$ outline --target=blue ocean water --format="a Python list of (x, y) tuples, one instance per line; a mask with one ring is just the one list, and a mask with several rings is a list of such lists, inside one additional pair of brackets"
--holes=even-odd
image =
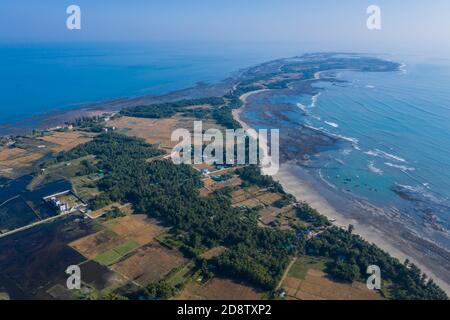
[(56, 109), (75, 107), (84, 104), (117, 98), (153, 94), (158, 95), (192, 86), (199, 82), (215, 83), (222, 80), (242, 68), (282, 56), (297, 54), (299, 49), (295, 46), (275, 46), (259, 44), (239, 44), (229, 45), (221, 43), (178, 43), (161, 42), (156, 43), (90, 44), (0, 44), (0, 124), (21, 120), (22, 118)]
[[(400, 72), (368, 73), (346, 71), (337, 73), (337, 79), (346, 81), (341, 83), (319, 82), (313, 85), (321, 89), (320, 94), (312, 98), (306, 95), (284, 97), (299, 107), (298, 120), (302, 123), (341, 138), (348, 143), (343, 148), (322, 151), (317, 157), (315, 165), (321, 168), (318, 172), (324, 183), (337, 190), (352, 194), (384, 208), (397, 208), (411, 223), (410, 228), (450, 249), (449, 233), (450, 224), (450, 60), (410, 57), (390, 57), (392, 60), (405, 63)], [(283, 96), (275, 96), (274, 99), (283, 99)]]

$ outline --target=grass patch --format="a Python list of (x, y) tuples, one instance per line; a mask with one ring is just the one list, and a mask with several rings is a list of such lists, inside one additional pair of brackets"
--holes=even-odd
[(118, 262), (121, 258), (130, 252), (134, 250), (140, 246), (138, 243), (130, 240), (110, 250), (104, 252), (98, 255), (94, 260), (99, 263), (105, 266), (109, 266), (114, 264)]
[(167, 275), (166, 281), (173, 286), (183, 286), (188, 279), (192, 276), (194, 268), (195, 268), (195, 263), (191, 261), (181, 267), (171, 271), (168, 276)]
[(139, 247), (139, 244), (137, 242), (133, 241), (130, 240), (120, 245), (113, 249), (115, 251), (120, 255), (123, 256), (128, 253), (134, 250)]
[(122, 256), (113, 249), (106, 251), (98, 255), (94, 260), (99, 263), (105, 266), (109, 266), (119, 261), (120, 260)]
[(119, 223), (119, 221), (115, 219), (111, 219), (113, 220), (108, 220), (102, 223), (102, 225), (104, 225), (107, 229), (108, 230), (112, 232), (114, 231), (111, 229)]
[(176, 249), (180, 247), (183, 243), (179, 240), (176, 239), (171, 235), (167, 233), (165, 233), (155, 238), (156, 242), (157, 241), (161, 244), (171, 249)]
[(324, 270), (326, 261), (325, 259), (313, 257), (305, 256), (301, 256), (297, 258), (297, 259), (294, 263), (289, 270), (288, 275), (288, 276), (304, 280), (306, 275), (309, 269)]

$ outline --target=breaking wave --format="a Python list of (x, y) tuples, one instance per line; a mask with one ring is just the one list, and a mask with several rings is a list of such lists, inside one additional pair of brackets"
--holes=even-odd
[(365, 154), (376, 157), (379, 157), (400, 162), (407, 162), (406, 160), (398, 156), (382, 151), (378, 149), (374, 149), (376, 150), (372, 150), (365, 152)]
[(385, 162), (384, 164), (390, 167), (396, 168), (401, 170), (404, 171), (415, 171), (415, 168), (414, 167), (410, 167), (402, 165), (397, 165), (389, 162)]
[(337, 128), (339, 127), (339, 125), (333, 122), (324, 121), (326, 124), (332, 127)]
[(379, 168), (376, 167), (373, 161), (370, 161), (368, 165), (368, 169), (372, 172), (379, 175), (383, 175), (383, 170)]

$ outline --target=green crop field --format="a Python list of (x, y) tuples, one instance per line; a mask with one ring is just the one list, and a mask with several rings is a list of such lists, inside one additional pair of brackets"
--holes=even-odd
[(288, 276), (300, 279), (304, 279), (308, 270), (311, 269), (322, 270), (326, 267), (325, 266), (326, 261), (323, 259), (313, 257), (305, 256), (301, 256), (297, 258), (297, 259), (290, 269), (288, 273)]
[(114, 248), (113, 250), (119, 254), (121, 256), (123, 256), (128, 253), (139, 247), (139, 244), (133, 241), (128, 241)]
[(99, 254), (95, 259), (95, 261), (103, 265), (108, 266), (113, 264), (120, 260), (120, 259), (122, 256), (113, 249), (112, 249)]
[(106, 266), (109, 266), (119, 261), (123, 256), (139, 247), (139, 244), (133, 241), (127, 241), (114, 248), (104, 252), (98, 255), (94, 260), (99, 263)]

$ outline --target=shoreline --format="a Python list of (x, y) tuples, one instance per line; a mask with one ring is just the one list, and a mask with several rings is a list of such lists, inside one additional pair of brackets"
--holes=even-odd
[[(399, 247), (400, 243), (391, 235), (387, 231), (376, 228), (371, 224), (366, 221), (352, 217), (348, 217), (328, 201), (325, 196), (308, 183), (306, 179), (303, 179), (294, 173), (296, 165), (290, 161), (285, 163), (280, 163), (280, 167), (279, 171), (273, 178), (281, 184), (285, 191), (295, 196), (297, 200), (306, 202), (320, 213), (330, 219), (335, 220), (333, 224), (338, 227), (347, 228), (351, 223), (355, 228), (354, 233), (359, 235), (368, 242), (372, 243), (393, 257), (402, 262), (408, 259), (420, 268), (422, 272), (427, 274), (431, 278), (448, 294), (450, 294), (450, 284), (444, 280), (422, 262), (415, 258), (404, 248)], [(251, 126), (244, 122), (241, 118), (241, 114), (245, 107), (247, 99), (251, 96), (263, 92), (270, 91), (269, 88), (250, 92), (239, 96), (243, 104), (239, 109), (233, 109), (232, 114), (233, 118), (246, 130), (251, 129)], [(320, 73), (315, 73), (315, 79), (320, 79)], [(263, 151), (267, 154), (267, 149)]]
[(192, 86), (158, 95), (148, 95), (106, 99), (101, 101), (82, 104), (78, 104), (72, 108), (54, 108), (38, 114), (32, 114), (28, 117), (20, 120), (11, 121), (0, 123), (0, 137), (11, 136), (26, 135), (31, 133), (35, 130), (47, 130), (58, 126), (62, 126), (66, 123), (85, 116), (89, 117), (99, 115), (118, 112), (122, 109), (139, 105), (144, 105), (168, 102), (185, 99), (200, 98), (219, 95), (221, 96), (231, 89), (236, 79), (229, 77), (217, 83), (207, 83), (199, 82)]
[[(355, 233), (360, 235), (369, 242), (374, 244), (402, 262), (407, 258), (418, 266), (421, 270), (429, 275), (450, 296), (450, 287), (449, 282), (443, 280), (427, 267), (409, 254), (413, 250), (416, 257), (420, 250), (411, 247), (407, 248), (401, 246), (406, 244), (395, 240), (395, 234), (388, 234), (393, 230), (392, 225), (382, 229), (374, 227), (378, 225), (360, 216), (356, 217), (345, 210), (341, 210), (340, 206), (334, 206), (327, 198), (326, 194), (305, 179), (295, 173), (295, 163), (280, 163), (280, 170), (273, 178), (279, 181), (285, 190), (295, 196), (297, 200), (306, 202), (316, 209), (323, 215), (331, 219), (336, 219), (334, 225), (345, 228), (350, 224), (355, 225)], [(223, 83), (212, 85), (197, 86), (173, 92), (160, 96), (145, 96), (104, 101), (75, 109), (55, 111), (49, 111), (45, 116), (52, 121), (71, 121), (70, 117), (99, 112), (117, 111), (123, 108), (140, 104), (176, 100), (184, 97), (201, 95), (203, 89), (206, 97), (208, 92), (221, 91), (231, 86), (232, 81), (225, 79)], [(242, 94), (239, 98), (243, 104), (240, 108), (232, 110), (233, 119), (239, 123), (246, 131), (252, 127), (240, 119), (249, 97), (260, 93), (273, 90), (269, 89), (261, 89)], [(313, 80), (320, 80), (323, 72), (316, 72)], [(268, 155), (267, 144), (263, 143), (263, 154)], [(2, 127), (0, 124), (0, 136)], [(32, 129), (37, 127), (33, 124)], [(423, 255), (422, 260), (427, 258)], [(343, 201), (347, 200), (342, 196)]]

